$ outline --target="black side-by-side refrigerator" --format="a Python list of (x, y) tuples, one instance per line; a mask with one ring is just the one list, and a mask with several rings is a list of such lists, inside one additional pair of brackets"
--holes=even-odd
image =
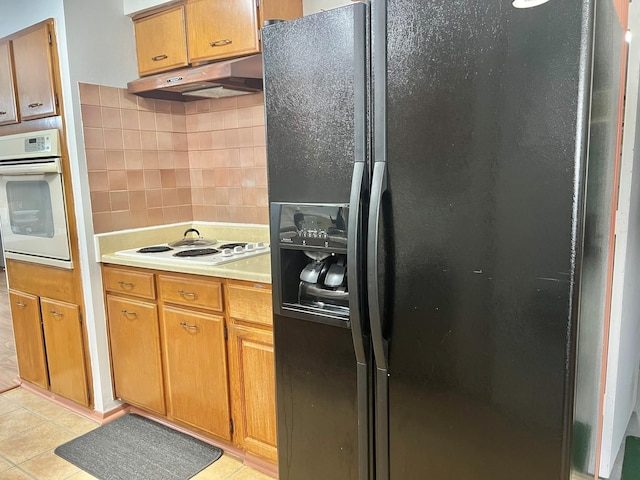
[[(279, 474), (281, 480), (371, 479), (568, 480), (572, 465), (575, 378), (581, 275), (584, 255), (587, 172), (595, 15), (593, 1), (553, 0), (527, 9), (513, 6), (527, 2), (372, 0), (264, 27), (263, 48), (274, 316)], [(605, 196), (587, 220), (602, 224), (608, 207)]]

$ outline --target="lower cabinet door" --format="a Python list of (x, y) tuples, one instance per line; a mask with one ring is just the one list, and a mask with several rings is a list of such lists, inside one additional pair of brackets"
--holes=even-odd
[(119, 298), (109, 295), (107, 300), (109, 331), (112, 365), (116, 395), (127, 402), (163, 415), (166, 413), (163, 383), (160, 347), (159, 326), (157, 306), (152, 303)]
[(40, 312), (39, 300), (37, 296), (10, 290), (9, 294), (19, 372), (21, 378), (43, 388), (48, 388), (48, 379)]
[(231, 433), (226, 354), (223, 317), (168, 306), (164, 306), (161, 311), (163, 331), (163, 345), (169, 417), (187, 424), (227, 440), (231, 440)]
[(233, 414), (235, 425), (235, 441), (247, 451), (274, 462), (277, 462), (276, 433), (276, 418), (273, 339), (271, 332), (256, 328), (234, 325), (229, 327), (229, 358), (230, 378), (233, 403)]
[(88, 393), (87, 376), (85, 364), (84, 345), (79, 306), (63, 302), (41, 298), (41, 309), (50, 380), (50, 390), (54, 393), (88, 407), (89, 402)]

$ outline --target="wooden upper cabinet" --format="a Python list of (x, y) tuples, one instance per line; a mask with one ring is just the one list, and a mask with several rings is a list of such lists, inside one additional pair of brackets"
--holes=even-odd
[(245, 55), (260, 52), (260, 47), (258, 33), (258, 21), (256, 0), (186, 0), (186, 15), (188, 42), (188, 49), (190, 62), (195, 64), (208, 61)]
[(8, 40), (0, 44), (0, 125), (4, 125), (18, 123), (18, 119), (14, 78), (12, 51), (11, 44)]
[(259, 13), (259, 25), (261, 28), (266, 20), (290, 20), (302, 17), (303, 13), (302, 4), (302, 0), (262, 0), (260, 4)]
[(21, 378), (45, 389), (48, 388), (48, 380), (46, 360), (40, 314), (39, 297), (25, 293), (10, 290), (9, 294), (19, 372)]
[(12, 39), (16, 82), (20, 115), (22, 121), (57, 115), (58, 111), (55, 88), (53, 44), (54, 40), (53, 23), (49, 21), (28, 29)]
[(49, 299), (41, 298), (41, 308), (42, 318), (49, 371), (50, 390), (55, 393), (85, 406), (89, 406), (87, 375), (85, 365), (85, 361), (83, 337), (79, 306)]
[(150, 16), (139, 19), (134, 21), (139, 74), (143, 76), (188, 65), (184, 12), (184, 5), (178, 6)]

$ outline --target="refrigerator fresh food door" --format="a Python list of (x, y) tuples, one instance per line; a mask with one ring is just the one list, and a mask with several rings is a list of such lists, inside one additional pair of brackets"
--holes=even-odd
[(576, 319), (576, 271), (579, 254), (586, 133), (581, 116), (587, 107), (579, 93), (587, 88), (590, 11), (586, 2), (552, 1), (532, 9), (515, 9), (510, 1), (418, 2), (411, 0), (374, 1), (372, 8), (375, 161), (368, 235), (368, 281), (372, 332), (376, 366), (376, 479), (561, 480), (568, 478)]

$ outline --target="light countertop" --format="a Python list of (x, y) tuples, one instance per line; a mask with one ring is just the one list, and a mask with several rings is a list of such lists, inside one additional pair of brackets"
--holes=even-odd
[(157, 258), (129, 258), (116, 255), (115, 252), (126, 249), (142, 247), (155, 244), (167, 243), (179, 239), (187, 228), (197, 228), (205, 238), (215, 238), (233, 241), (254, 242), (269, 242), (269, 226), (205, 222), (193, 222), (146, 228), (126, 230), (104, 234), (95, 235), (97, 261), (102, 263), (208, 276), (264, 283), (271, 283), (270, 255), (268, 253), (215, 266), (190, 263), (177, 263), (173, 261), (164, 262)]

